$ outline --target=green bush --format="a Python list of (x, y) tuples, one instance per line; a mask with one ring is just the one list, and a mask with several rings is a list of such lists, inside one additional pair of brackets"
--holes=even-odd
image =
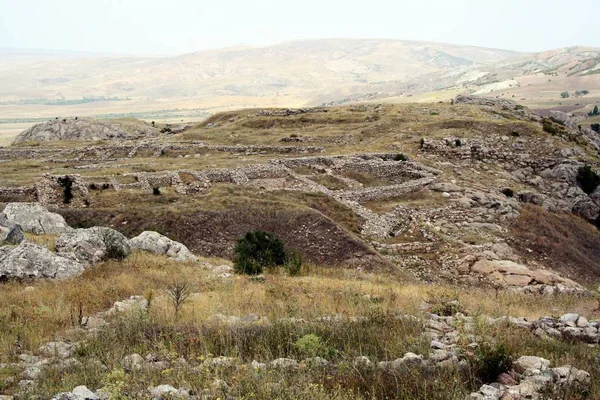
[(332, 355), (333, 351), (326, 346), (323, 342), (320, 337), (316, 335), (311, 333), (303, 336), (297, 340), (294, 344), (295, 349), (304, 357), (328, 357)]
[(287, 258), (283, 242), (276, 237), (275, 235), (261, 231), (255, 231), (253, 232), (247, 232), (237, 243), (234, 249), (235, 256), (234, 259), (234, 268), (235, 272), (241, 274), (256, 275), (260, 274), (267, 268), (285, 265)]
[(544, 121), (543, 124), (543, 129), (544, 131), (553, 135), (556, 135), (558, 132), (557, 128), (553, 126), (553, 124), (552, 123), (548, 121)]
[(287, 255), (285, 264), (285, 268), (290, 276), (296, 276), (300, 275), (302, 269), (303, 263), (302, 257), (300, 253), (292, 249)]
[(408, 161), (408, 157), (404, 154), (403, 153), (399, 153), (399, 154), (394, 155), (394, 161)]
[(425, 139), (423, 138), (421, 138), (420, 141), (420, 148), (423, 148), (425, 143)]
[(579, 168), (577, 177), (577, 181), (584, 192), (588, 194), (588, 195), (594, 192), (596, 188), (600, 185), (600, 176), (588, 165)]
[(503, 344), (494, 346), (484, 343), (477, 348), (476, 353), (476, 377), (483, 383), (488, 383), (495, 382), (500, 374), (505, 373), (511, 370), (513, 362), (513, 357)]
[(563, 91), (561, 94), (561, 98), (569, 98), (570, 96), (569, 92), (567, 91)]
[(592, 130), (598, 133), (600, 133), (600, 123), (592, 123), (594, 124), (590, 124), (592, 125), (590, 126)]
[(455, 142), (455, 146), (457, 147), (461, 147), (462, 145), (462, 143), (460, 139), (456, 139)]

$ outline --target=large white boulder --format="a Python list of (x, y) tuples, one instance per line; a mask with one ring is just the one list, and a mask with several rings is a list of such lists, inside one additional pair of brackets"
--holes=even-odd
[(95, 264), (110, 259), (122, 259), (128, 256), (131, 252), (131, 246), (127, 238), (117, 231), (106, 227), (95, 227), (84, 229), (77, 229), (67, 233), (62, 234), (57, 240), (56, 245), (56, 249), (59, 254), (85, 264)]
[(132, 248), (150, 252), (156, 254), (165, 255), (171, 259), (178, 261), (196, 261), (197, 259), (186, 246), (181, 243), (172, 240), (165, 236), (153, 231), (145, 231), (138, 236), (130, 240)]
[(5, 246), (0, 248), (0, 280), (9, 279), (23, 280), (48, 278), (59, 279), (66, 279), (81, 274), (84, 270), (84, 266), (78, 262), (56, 255), (44, 247), (26, 241), (17, 246)]
[(54, 213), (48, 211), (45, 207), (38, 203), (8, 203), (5, 207), (3, 212), (7, 223), (20, 225), (25, 232), (30, 232), (36, 234), (60, 234), (72, 230), (61, 215)]

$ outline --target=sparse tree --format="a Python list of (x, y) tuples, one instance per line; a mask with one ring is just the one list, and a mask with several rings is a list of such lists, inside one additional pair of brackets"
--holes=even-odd
[(570, 96), (569, 92), (567, 91), (563, 91), (561, 94), (561, 98), (569, 98)]
[(179, 312), (181, 308), (185, 303), (188, 299), (192, 292), (192, 286), (189, 282), (181, 280), (177, 280), (172, 283), (167, 289), (167, 294), (172, 304), (174, 309), (174, 313), (175, 321), (177, 321), (179, 316)]

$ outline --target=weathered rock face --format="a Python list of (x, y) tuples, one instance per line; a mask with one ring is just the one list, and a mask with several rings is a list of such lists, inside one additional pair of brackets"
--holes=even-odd
[(95, 264), (110, 259), (121, 259), (127, 257), (131, 252), (131, 246), (128, 239), (120, 233), (112, 229), (104, 227), (94, 227), (86, 229), (78, 229), (61, 235), (56, 242), (56, 246), (57, 252), (61, 255), (75, 260), (84, 264)]
[(524, 287), (532, 285), (563, 286), (570, 289), (583, 290), (581, 286), (575, 282), (566, 278), (561, 277), (551, 272), (544, 270), (532, 270), (525, 266), (508, 260), (479, 260), (470, 267), (471, 272), (479, 274), (487, 278), (487, 279), (504, 287)]
[(22, 280), (48, 278), (61, 279), (66, 279), (81, 274), (84, 269), (83, 265), (75, 261), (56, 255), (44, 247), (39, 246), (29, 242), (24, 242), (17, 246), (5, 246), (0, 248), (0, 280), (16, 279)]
[(196, 261), (197, 259), (189, 250), (186, 246), (156, 232), (149, 231), (145, 231), (130, 241), (132, 248), (147, 251), (156, 254), (165, 255), (171, 259), (178, 261)]
[(48, 211), (45, 207), (38, 203), (8, 203), (3, 212), (8, 223), (20, 225), (23, 231), (38, 234), (59, 234), (73, 230), (68, 226), (64, 219), (61, 215), (54, 213)]
[(141, 122), (137, 124), (129, 123), (111, 123), (103, 121), (85, 118), (87, 119), (77, 119), (55, 120), (35, 125), (27, 130), (18, 135), (14, 142), (16, 144), (29, 141), (49, 141), (72, 140), (103, 140), (124, 139), (129, 137), (148, 136), (154, 136), (159, 134), (158, 130), (146, 125)]
[(525, 119), (540, 120), (542, 118), (527, 108), (520, 106), (515, 102), (510, 100), (464, 95), (458, 95), (454, 100), (454, 104), (465, 104), (478, 105), (497, 108), (505, 110), (522, 117)]

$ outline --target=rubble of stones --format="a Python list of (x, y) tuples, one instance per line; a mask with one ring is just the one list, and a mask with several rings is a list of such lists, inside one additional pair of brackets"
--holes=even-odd
[(259, 116), (263, 116), (284, 117), (288, 116), (305, 114), (310, 113), (324, 113), (328, 112), (328, 108), (302, 108), (298, 109), (294, 109), (274, 110), (261, 110), (255, 115)]
[[(443, 316), (433, 313), (424, 313), (422, 319), (409, 315), (398, 315), (397, 318), (423, 323), (423, 334), (430, 342), (431, 352), (426, 355), (407, 353), (397, 359), (375, 362), (364, 356), (357, 357), (350, 362), (354, 368), (361, 370), (382, 370), (401, 375), (413, 368), (453, 368), (469, 370), (468, 356), (479, 345), (476, 333), (476, 318), (467, 316), (460, 312), (461, 306), (456, 300), (440, 304), (443, 310), (450, 310), (453, 315)], [(589, 373), (567, 365), (551, 369), (549, 361), (540, 357), (525, 355), (515, 360), (511, 371), (499, 375), (496, 382), (484, 385), (477, 391), (467, 396), (465, 400), (512, 399), (542, 399), (542, 394), (568, 388), (585, 392), (589, 386), (591, 378)], [(325, 369), (346, 368), (319, 357), (302, 359), (280, 358), (265, 362), (254, 361), (248, 364), (240, 364), (236, 358), (217, 356), (209, 357), (203, 360), (168, 359), (149, 352), (144, 356), (137, 354), (126, 355), (121, 361), (121, 366), (127, 374), (143, 371), (160, 371), (168, 369), (215, 370), (235, 368), (253, 371), (268, 370), (281, 370), (294, 371), (302, 368)], [(52, 366), (62, 369), (72, 368), (80, 363), (74, 356), (80, 342), (69, 342), (57, 341), (44, 344), (35, 354), (23, 353), (18, 357), (19, 361), (12, 366), (22, 371), (19, 386), (21, 391), (15, 398), (27, 398), (27, 393), (34, 387), (46, 368)], [(107, 319), (118, 318), (147, 310), (148, 302), (141, 296), (133, 296), (125, 300), (116, 302), (109, 310), (84, 318), (81, 327), (87, 335), (94, 335), (101, 329), (106, 329), (110, 323)], [(199, 393), (194, 393), (188, 389), (164, 385), (148, 388), (148, 392), (153, 399), (179, 398), (184, 399), (208, 399), (220, 395), (227, 395), (229, 387), (226, 381), (215, 380), (210, 387)], [(244, 325), (262, 325), (271, 323), (268, 319), (253, 314), (242, 317), (217, 315), (207, 319), (206, 324), (215, 324), (231, 329)], [(93, 391), (84, 386), (78, 386), (70, 392), (57, 394), (53, 399), (106, 399), (108, 395), (101, 388)], [(580, 326), (599, 326), (597, 321), (590, 322), (575, 314), (566, 314), (556, 322), (564, 325), (564, 329)], [(486, 324), (512, 324), (527, 328), (523, 319), (507, 317), (495, 318), (480, 316)], [(338, 323), (346, 321), (348, 317), (337, 315), (321, 317), (317, 320), (329, 323)], [(98, 360), (88, 360), (87, 363), (97, 363), (99, 368), (107, 368)], [(303, 320), (289, 319), (288, 324), (305, 323)], [(574, 340), (567, 334), (563, 334), (560, 340)], [(528, 323), (532, 326), (539, 322), (549, 320), (544, 318), (536, 322)], [(349, 319), (359, 321), (356, 317)]]

